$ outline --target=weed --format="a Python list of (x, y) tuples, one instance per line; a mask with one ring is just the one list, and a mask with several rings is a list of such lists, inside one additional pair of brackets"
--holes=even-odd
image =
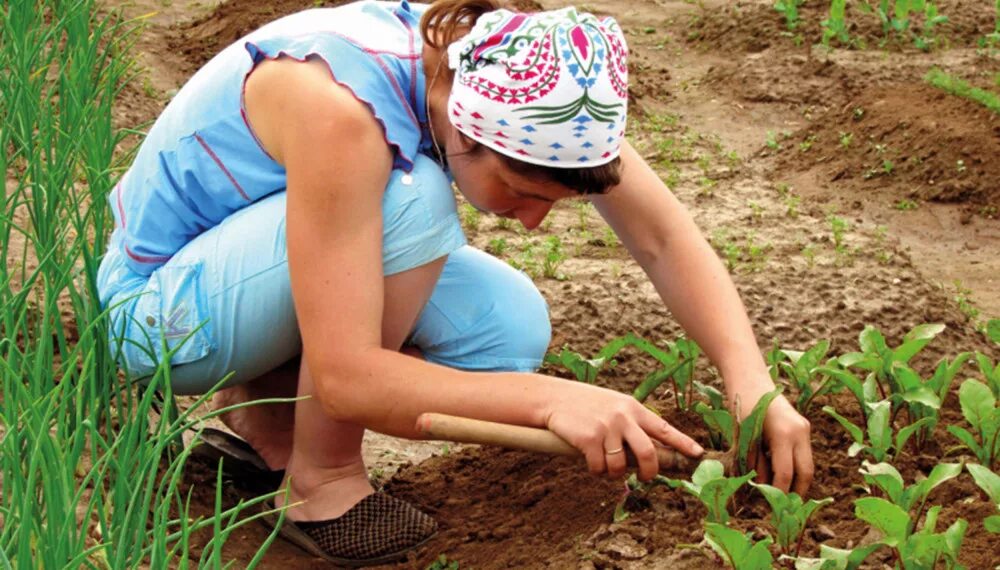
[(903, 198), (905, 199), (901, 199), (894, 204), (894, 209), (902, 211), (907, 211), (916, 210), (919, 206), (917, 202), (911, 199), (907, 199)]
[(492, 238), (486, 248), (487, 252), (497, 257), (503, 256), (510, 248), (508, 241), (504, 238)]
[(496, 216), (496, 228), (499, 230), (507, 231), (511, 229), (513, 221), (511, 218), (501, 217), (503, 216)]
[(813, 269), (815, 266), (816, 246), (813, 244), (807, 244), (802, 248), (800, 252), (802, 256), (806, 259), (808, 268)]
[(774, 131), (767, 131), (766, 140), (766, 144), (768, 148), (775, 151), (780, 149), (781, 147), (780, 143), (777, 140), (776, 135)]
[(995, 93), (974, 87), (962, 79), (950, 75), (935, 67), (925, 75), (924, 80), (933, 86), (950, 94), (973, 101), (985, 107), (995, 113), (1000, 114), (1000, 96)]
[(839, 143), (842, 148), (847, 149), (851, 146), (854, 137), (853, 133), (844, 132), (840, 132), (839, 137)]
[(801, 197), (791, 194), (785, 197), (786, 216), (794, 219), (799, 216), (799, 206), (801, 202)]
[(810, 150), (817, 140), (817, 135), (809, 135), (806, 139), (801, 142), (798, 147), (800, 152), (804, 153)]
[(960, 280), (955, 280), (953, 284), (955, 288), (954, 300), (957, 304), (959, 309), (971, 323), (978, 323), (980, 312), (971, 297), (972, 291), (964, 286)]
[(763, 219), (765, 209), (761, 205), (754, 201), (749, 201), (748, 206), (751, 211), (751, 217), (755, 220), (759, 221)]
[(470, 204), (467, 203), (463, 204), (460, 210), (460, 217), (462, 224), (467, 230), (478, 231), (479, 229), (482, 217), (482, 213)]

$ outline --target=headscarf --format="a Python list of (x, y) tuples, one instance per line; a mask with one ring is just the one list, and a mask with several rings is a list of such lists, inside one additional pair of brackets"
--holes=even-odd
[(449, 65), (455, 72), (449, 103), (449, 120), (460, 132), (498, 152), (525, 162), (559, 168), (591, 167), (606, 164), (618, 156), (625, 128), (627, 108), (627, 46), (619, 26), (613, 18), (601, 19), (570, 7), (559, 10), (529, 14), (498, 10), (481, 15), (471, 32), (448, 47)]

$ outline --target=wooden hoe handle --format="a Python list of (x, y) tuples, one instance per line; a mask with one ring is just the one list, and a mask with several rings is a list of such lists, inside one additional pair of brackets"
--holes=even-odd
[[(479, 420), (435, 413), (424, 413), (417, 419), (417, 429), (430, 439), (444, 440), (455, 442), (495, 445), (511, 449), (567, 456), (582, 456), (581, 452), (554, 433), (548, 430)], [(661, 470), (672, 471), (693, 469), (694, 462), (673, 449), (665, 447), (658, 447), (657, 452)], [(636, 457), (626, 445), (625, 451), (627, 464), (633, 467), (637, 465)]]

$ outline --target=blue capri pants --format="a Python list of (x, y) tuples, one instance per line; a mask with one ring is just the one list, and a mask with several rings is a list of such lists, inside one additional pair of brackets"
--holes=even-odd
[[(121, 229), (115, 230), (97, 276), (102, 305), (110, 309), (110, 341), (119, 363), (131, 379), (152, 377), (166, 353), (170, 355), (172, 389), (177, 394), (202, 394), (232, 372), (226, 386), (245, 382), (267, 373), (301, 353), (301, 342), (290, 288), (285, 231), (286, 194), (279, 192), (238, 211), (197, 237), (147, 277), (132, 271), (125, 265)], [(450, 181), (436, 163), (420, 155), (411, 174), (394, 171), (383, 197), (383, 273), (389, 276), (448, 256), (441, 275), (406, 344), (418, 347), (428, 361), (460, 369), (484, 371), (533, 371), (539, 367), (552, 335), (547, 305), (530, 278), (494, 257), (467, 245), (458, 220)]]

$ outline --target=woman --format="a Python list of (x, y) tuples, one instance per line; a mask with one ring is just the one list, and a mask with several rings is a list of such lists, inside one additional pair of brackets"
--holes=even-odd
[[(130, 170), (109, 197), (118, 223), (99, 277), (103, 303), (112, 306), (120, 361), (132, 377), (147, 378), (166, 355), (175, 392), (198, 394), (231, 372), (217, 406), (290, 393), (311, 397), (295, 404), (293, 416), (263, 405), (230, 413), (226, 422), (256, 448), (273, 469), (283, 469), (291, 502), (285, 534), (316, 554), (347, 565), (390, 561), (430, 538), (435, 522), (407, 504), (372, 490), (360, 455), (364, 429), (419, 439), (414, 421), (420, 413), (435, 412), (550, 429), (582, 451), (592, 473), (625, 474), (625, 445), (639, 458), (638, 475), (645, 481), (657, 474), (653, 440), (696, 458), (702, 447), (628, 396), (604, 389), (534, 374), (550, 341), (546, 303), (528, 279), (501, 262), (464, 244), (443, 164), (470, 204), (535, 229), (557, 200), (586, 194), (648, 274), (667, 306), (722, 372), (728, 394), (746, 413), (772, 385), (744, 309), (727, 274), (683, 208), (623, 138), (627, 97), (626, 44), (616, 23), (570, 9), (526, 15), (500, 10), (493, 0), (443, 0), (430, 7), (368, 2), (295, 14), (263, 27), (218, 54), (183, 87), (153, 127)], [(781, 397), (766, 411), (765, 432), (775, 486), (805, 493), (813, 475), (808, 423)]]

